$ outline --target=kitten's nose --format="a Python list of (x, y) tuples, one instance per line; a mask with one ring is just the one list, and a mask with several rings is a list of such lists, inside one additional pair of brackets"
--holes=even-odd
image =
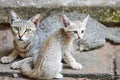
[(80, 39), (80, 36), (78, 34), (78, 39)]
[(78, 35), (77, 33), (78, 39), (80, 39), (79, 33)]

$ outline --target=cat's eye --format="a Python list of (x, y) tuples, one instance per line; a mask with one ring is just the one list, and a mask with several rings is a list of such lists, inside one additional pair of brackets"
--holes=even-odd
[(17, 32), (19, 30), (18, 27), (14, 27), (14, 28)]
[(73, 31), (73, 32), (77, 34), (77, 31)]
[(26, 32), (30, 32), (32, 30), (30, 29), (26, 29), (25, 33)]
[(84, 33), (84, 30), (82, 30), (81, 33)]

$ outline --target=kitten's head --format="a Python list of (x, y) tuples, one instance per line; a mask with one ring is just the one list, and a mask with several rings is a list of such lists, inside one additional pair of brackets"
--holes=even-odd
[(62, 19), (64, 26), (64, 30), (70, 37), (74, 37), (80, 39), (82, 39), (83, 38), (86, 27), (87, 22), (89, 17), (89, 15), (82, 21), (70, 21), (68, 17), (64, 15), (63, 14)]
[(9, 18), (9, 22), (11, 26), (11, 29), (15, 39), (22, 41), (27, 41), (31, 39), (32, 39), (35, 34), (33, 33), (36, 31), (36, 27), (37, 27), (40, 21), (41, 16), (42, 15), (38, 14), (28, 20), (24, 20), (20, 19), (20, 18), (12, 9), (9, 13), (8, 18)]

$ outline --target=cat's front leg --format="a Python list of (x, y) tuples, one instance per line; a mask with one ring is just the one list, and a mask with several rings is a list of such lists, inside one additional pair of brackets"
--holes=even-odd
[(11, 68), (14, 69), (20, 69), (21, 65), (25, 62), (31, 62), (32, 61), (32, 57), (28, 57), (28, 58), (23, 59), (19, 61), (12, 63)]
[(63, 59), (74, 69), (82, 69), (82, 65), (80, 63), (76, 62), (75, 58), (74, 58), (70, 52), (66, 51), (63, 56)]
[(10, 63), (11, 62), (18, 57), (18, 54), (16, 50), (13, 50), (13, 51), (10, 55), (2, 57), (1, 60), (2, 63)]

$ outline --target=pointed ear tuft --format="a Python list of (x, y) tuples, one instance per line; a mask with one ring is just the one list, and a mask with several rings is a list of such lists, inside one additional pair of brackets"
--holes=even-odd
[(63, 14), (62, 16), (62, 20), (65, 27), (68, 27), (66, 26), (70, 25), (70, 21), (68, 17), (67, 16)]
[(11, 24), (14, 20), (19, 19), (21, 18), (12, 10), (10, 10), (8, 14), (9, 23)]
[(31, 18), (30, 17), (30, 21), (31, 21), (36, 25), (34, 26), (38, 26), (40, 22), (41, 16), (41, 14), (38, 14), (36, 15)]
[(87, 24), (89, 18), (89, 14), (82, 22), (83, 26), (85, 27)]

